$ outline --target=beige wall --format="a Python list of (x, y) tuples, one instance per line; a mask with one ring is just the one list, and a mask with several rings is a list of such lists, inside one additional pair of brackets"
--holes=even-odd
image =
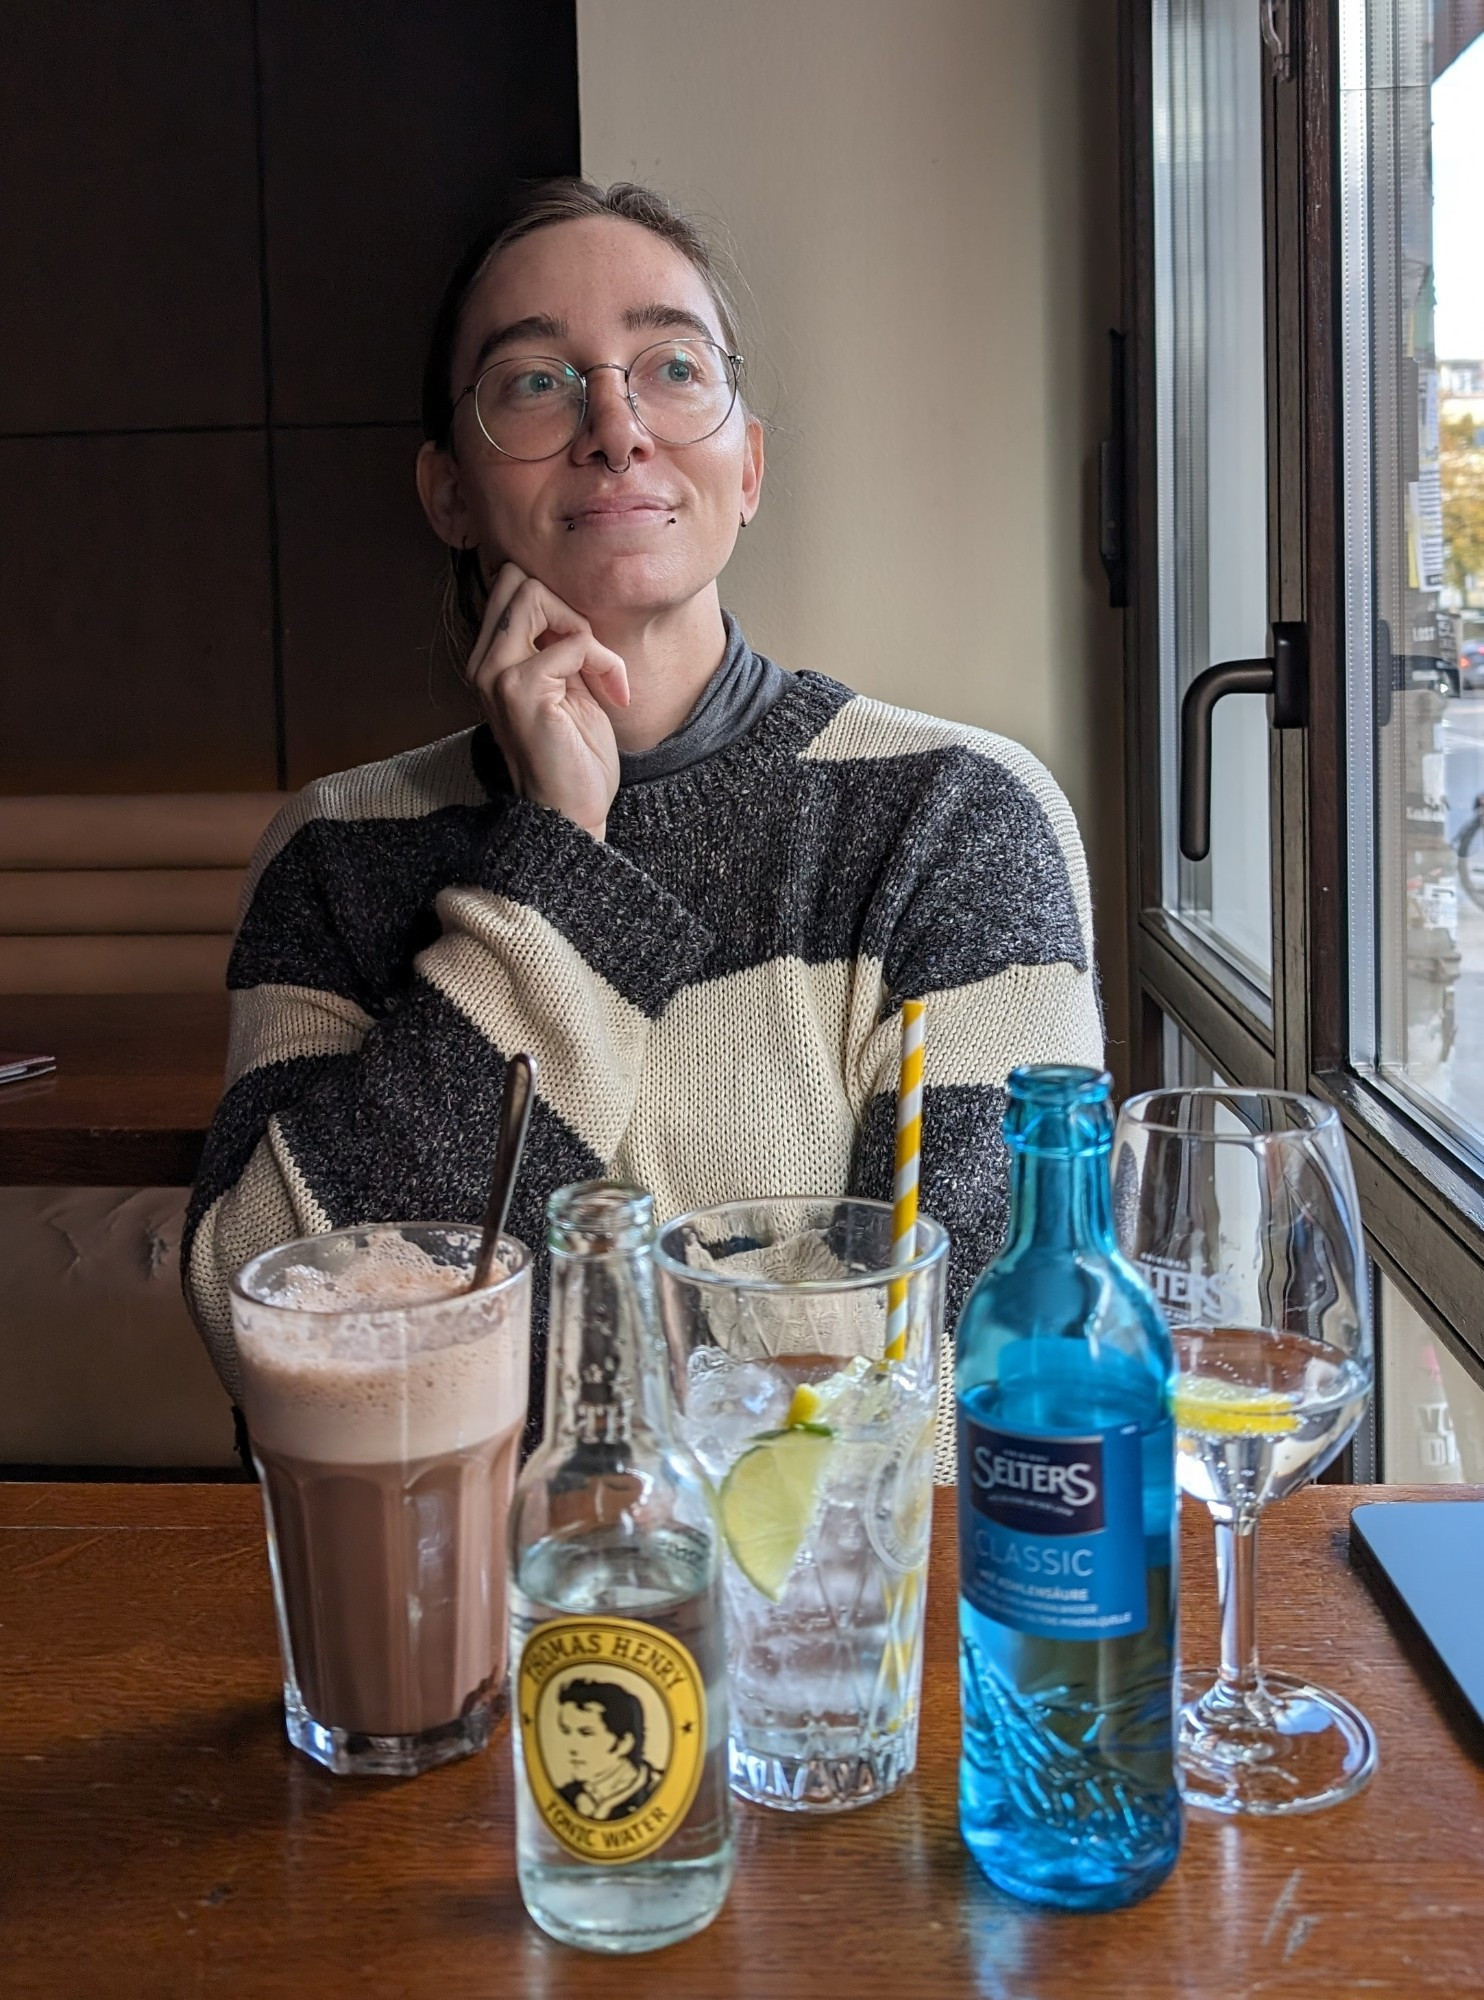
[[(1097, 564), (1093, 499), (1097, 439), (1106, 424), (1106, 330), (1118, 316), (1114, 0), (686, 0), (578, 0), (583, 162), (592, 177), (652, 181), (701, 215), (731, 246), (752, 296), (743, 300), (752, 398), (773, 421), (763, 508), (729, 568), (722, 592), (757, 646), (789, 667), (825, 670), (866, 692), (1014, 735), (1046, 761), (1079, 812), (1092, 864), (1111, 1045), (1125, 1038), (1120, 628)], [(931, 393), (951, 373), (957, 393)]]

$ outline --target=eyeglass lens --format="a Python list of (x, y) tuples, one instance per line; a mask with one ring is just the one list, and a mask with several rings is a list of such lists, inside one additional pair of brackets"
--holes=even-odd
[[(497, 361), (479, 378), (474, 398), (479, 423), (490, 443), (510, 457), (533, 460), (556, 454), (575, 438), (584, 416), (584, 383), (578, 371), (556, 358), (524, 356)], [(698, 442), (718, 430), (732, 409), (737, 381), (730, 358), (720, 347), (702, 340), (671, 340), (651, 346), (635, 358), (628, 371), (629, 401), (640, 421), (657, 440), (677, 445)]]

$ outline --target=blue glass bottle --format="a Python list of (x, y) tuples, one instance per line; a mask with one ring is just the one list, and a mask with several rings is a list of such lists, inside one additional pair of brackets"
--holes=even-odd
[(1042, 1066), (1012, 1072), (1004, 1131), (1011, 1158), (1009, 1231), (1004, 1252), (977, 1280), (957, 1328), (961, 1666), (963, 1709), (960, 1806), (962, 1834), (980, 1868), (1000, 1888), (1033, 1902), (1075, 1910), (1109, 1909), (1148, 1894), (1175, 1865), (1183, 1827), (1173, 1761), (1177, 1561), (1170, 1339), (1157, 1303), (1116, 1245), (1108, 1170), (1113, 1125), (1109, 1077), (1089, 1069)]

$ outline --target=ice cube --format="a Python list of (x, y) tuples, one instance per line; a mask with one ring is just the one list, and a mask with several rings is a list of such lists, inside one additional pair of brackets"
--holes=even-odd
[(740, 1410), (745, 1410), (755, 1421), (756, 1428), (781, 1425), (786, 1417), (793, 1393), (792, 1383), (782, 1372), (753, 1362), (735, 1363), (731, 1371), (731, 1401)]
[(683, 1433), (712, 1478), (721, 1477), (759, 1433), (783, 1426), (792, 1396), (791, 1383), (780, 1373), (755, 1363), (735, 1361), (718, 1348), (695, 1349), (689, 1359), (682, 1424)]
[(734, 1360), (718, 1348), (699, 1348), (691, 1354), (687, 1375), (686, 1413), (693, 1421), (719, 1416), (730, 1422), (746, 1422), (756, 1429), (772, 1422), (781, 1423), (791, 1398), (791, 1385), (781, 1373), (762, 1364)]
[(723, 1392), (725, 1379), (731, 1365), (729, 1358), (721, 1348), (714, 1346), (701, 1346), (694, 1349), (688, 1357), (685, 1399), (687, 1412), (700, 1412), (714, 1406)]
[(891, 1391), (889, 1375), (878, 1365), (858, 1356), (825, 1378), (811, 1384), (818, 1399), (817, 1420), (827, 1425), (838, 1435), (858, 1431), (884, 1418), (888, 1413)]

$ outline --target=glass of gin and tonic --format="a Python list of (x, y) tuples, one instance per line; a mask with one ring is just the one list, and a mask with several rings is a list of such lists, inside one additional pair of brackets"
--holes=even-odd
[(756, 1802), (790, 1810), (837, 1810), (869, 1803), (892, 1792), (915, 1767), (947, 1246), (946, 1233), (925, 1216), (894, 1264), (890, 1205), (860, 1200), (797, 1198), (736, 1202), (681, 1217), (661, 1232), (655, 1257), (681, 1431), (715, 1486), (725, 1540), (731, 1715), (730, 1772), (733, 1790)]

